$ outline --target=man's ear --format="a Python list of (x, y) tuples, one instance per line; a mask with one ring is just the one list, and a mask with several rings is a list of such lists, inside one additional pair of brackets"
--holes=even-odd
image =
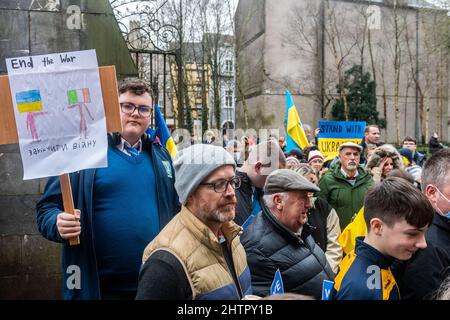
[(427, 186), (426, 184), (424, 191), (425, 189), (425, 194), (428, 199), (429, 200), (431, 204), (436, 205), (437, 201), (437, 192), (436, 187), (430, 184), (428, 184)]
[(273, 202), (278, 210), (281, 210), (283, 205), (282, 196), (278, 194), (275, 194), (273, 197)]
[(370, 232), (375, 235), (378, 236), (379, 236), (382, 234), (382, 230), (384, 225), (382, 221), (378, 218), (372, 218), (370, 221)]

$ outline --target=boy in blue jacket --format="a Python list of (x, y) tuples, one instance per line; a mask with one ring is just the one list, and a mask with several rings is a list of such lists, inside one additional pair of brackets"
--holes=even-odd
[[(125, 79), (119, 85), (119, 99), (121, 110), (122, 133), (108, 134), (108, 168), (82, 170), (71, 174), (71, 187), (76, 211), (75, 215), (64, 212), (59, 180), (56, 176), (48, 180), (44, 193), (37, 205), (37, 219), (38, 229), (45, 238), (63, 244), (62, 263), (63, 284), (63, 299), (134, 299), (137, 289), (139, 272), (143, 250), (149, 243), (180, 209), (178, 198), (174, 185), (175, 180), (171, 157), (158, 141), (149, 126), (152, 112), (152, 94), (150, 89), (143, 81), (136, 79)], [(80, 236), (80, 245), (70, 246), (68, 239)]]
[(355, 250), (349, 253), (341, 262), (332, 292), (331, 298), (337, 300), (399, 300), (401, 296), (390, 267), (396, 259), (404, 261), (410, 259), (416, 251), (426, 247), (425, 233), (433, 218), (433, 209), (425, 196), (409, 182), (401, 178), (395, 177), (388, 177), (369, 191), (366, 196), (364, 206), (364, 218), (368, 229), (366, 237), (357, 237)]

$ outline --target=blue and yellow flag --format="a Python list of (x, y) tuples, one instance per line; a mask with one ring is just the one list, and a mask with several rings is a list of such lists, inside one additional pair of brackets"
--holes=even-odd
[(337, 239), (340, 245), (342, 246), (344, 254), (346, 255), (350, 252), (355, 249), (355, 238), (357, 237), (366, 236), (367, 230), (366, 223), (364, 217), (364, 207), (362, 207), (356, 216), (350, 224), (348, 224)]
[(177, 151), (176, 145), (171, 135), (165, 122), (162, 114), (160, 110), (159, 105), (155, 105), (155, 118), (156, 136), (160, 139), (161, 143), (168, 151), (173, 159), (176, 155)]
[(37, 111), (41, 111), (42, 109), (42, 101), (41, 97), (40, 92), (39, 90), (31, 90), (27, 91), (24, 91), (16, 93), (16, 100), (17, 106), (19, 113), (25, 113)]
[(289, 151), (295, 148), (299, 148), (303, 149), (309, 145), (307, 138), (305, 133), (299, 116), (296, 108), (294, 104), (289, 90), (286, 90), (286, 147), (286, 151)]

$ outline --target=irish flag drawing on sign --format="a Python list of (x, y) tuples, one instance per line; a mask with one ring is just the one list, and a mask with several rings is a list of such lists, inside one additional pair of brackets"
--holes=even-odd
[(67, 93), (69, 105), (74, 105), (80, 103), (89, 103), (91, 102), (89, 88), (84, 88), (80, 89), (72, 89), (67, 91)]
[(42, 101), (41, 97), (40, 92), (39, 90), (31, 90), (29, 91), (24, 91), (16, 93), (16, 101), (19, 113), (25, 113), (37, 111), (41, 111), (42, 109)]

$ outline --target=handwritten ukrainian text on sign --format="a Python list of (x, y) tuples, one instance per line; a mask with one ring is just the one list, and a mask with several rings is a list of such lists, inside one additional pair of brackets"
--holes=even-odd
[(320, 132), (318, 138), (318, 147), (321, 152), (326, 156), (334, 156), (338, 154), (338, 148), (342, 143), (351, 141), (360, 144), (364, 136), (364, 129), (366, 125), (366, 122), (356, 122), (334, 121), (320, 121), (319, 124)]
[(19, 145), (24, 169), (24, 180), (59, 175), (89, 168), (107, 167), (107, 147), (106, 124), (97, 60), (95, 50), (81, 51), (13, 58), (6, 59), (19, 141)]

